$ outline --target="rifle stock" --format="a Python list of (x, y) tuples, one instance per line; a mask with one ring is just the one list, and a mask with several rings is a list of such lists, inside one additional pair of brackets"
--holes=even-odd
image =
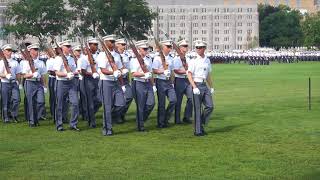
[(3, 60), (4, 64), (7, 74), (11, 74), (11, 71), (8, 61), (5, 56), (1, 48), (0, 49), (0, 56)]
[(61, 57), (63, 61), (64, 66), (67, 72), (68, 73), (72, 72), (70, 66), (68, 65), (68, 61), (62, 51), (61, 46), (60, 48), (54, 36), (51, 35), (50, 37), (52, 41), (53, 42), (54, 42), (57, 48), (57, 51), (58, 53)]

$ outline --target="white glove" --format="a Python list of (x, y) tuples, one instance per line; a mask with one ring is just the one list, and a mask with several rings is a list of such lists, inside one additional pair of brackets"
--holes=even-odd
[(44, 87), (44, 93), (48, 93), (46, 92), (48, 91), (46, 87)]
[(129, 73), (129, 70), (127, 69), (122, 69), (122, 75), (125, 75)]
[(210, 90), (211, 94), (214, 94), (215, 91), (214, 88), (211, 88)]
[(164, 74), (166, 77), (170, 77), (171, 73), (170, 70), (166, 70), (165, 69)]
[(22, 90), (23, 88), (22, 84), (19, 84), (19, 89)]
[(152, 73), (150, 72), (145, 73), (145, 77), (144, 75), (145, 79), (150, 79), (152, 77)]
[(33, 73), (33, 78), (39, 78), (40, 75), (37, 71)]
[(123, 92), (127, 91), (126, 90), (126, 87), (124, 86), (121, 87)]
[(193, 90), (193, 94), (198, 95), (200, 95), (200, 90), (198, 88), (194, 88)]
[(173, 89), (175, 86), (173, 83), (172, 85)]
[(157, 90), (156, 86), (153, 86), (153, 91), (154, 93), (158, 91)]
[(69, 72), (68, 74), (67, 72), (67, 77), (68, 79), (72, 79), (74, 76), (75, 75), (71, 72)]
[(92, 77), (95, 79), (99, 78), (99, 74), (95, 72), (95, 73), (92, 74)]
[(116, 78), (118, 78), (121, 74), (122, 73), (118, 70), (117, 70), (113, 72), (113, 76)]
[(6, 79), (11, 80), (12, 78), (12, 74), (6, 74)]

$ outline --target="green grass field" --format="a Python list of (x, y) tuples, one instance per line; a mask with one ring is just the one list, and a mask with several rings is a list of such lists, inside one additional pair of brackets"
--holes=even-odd
[[(206, 128), (208, 135), (204, 137), (194, 137), (192, 125), (173, 125), (173, 118), (169, 129), (156, 129), (156, 107), (146, 125), (149, 132), (145, 133), (136, 132), (135, 119), (135, 106), (133, 103), (127, 117), (128, 123), (114, 126), (115, 135), (111, 137), (105, 137), (101, 135), (102, 113), (97, 114), (98, 124), (98, 129), (89, 129), (84, 121), (80, 121), (81, 132), (67, 131), (61, 133), (56, 132), (52, 121), (42, 121), (40, 127), (32, 129), (28, 127), (26, 122), (15, 124), (0, 124), (0, 179), (170, 179), (320, 179), (320, 63), (299, 63), (297, 64), (273, 64), (269, 66), (259, 66), (255, 67), (244, 64), (235, 64), (229, 65), (221, 64), (215, 65), (213, 74), (215, 82), (215, 109), (211, 120)], [(312, 77), (312, 110), (308, 111), (308, 77)]]

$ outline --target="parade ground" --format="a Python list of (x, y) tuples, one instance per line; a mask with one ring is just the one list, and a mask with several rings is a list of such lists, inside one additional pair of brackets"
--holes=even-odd
[[(67, 131), (57, 132), (49, 114), (48, 100), (46, 104), (48, 120), (40, 121), (40, 127), (30, 128), (26, 122), (4, 124), (0, 122), (0, 179), (149, 179), (288, 179), (319, 179), (320, 175), (320, 63), (314, 62), (300, 62), (291, 64), (283, 64), (273, 63), (269, 66), (250, 66), (246, 64), (216, 64), (212, 74), (214, 81), (215, 93), (214, 98), (215, 108), (209, 125), (205, 127), (208, 136), (198, 137), (193, 136), (193, 128), (191, 124), (175, 125), (171, 119), (169, 128), (161, 129), (156, 128), (156, 122), (157, 104), (145, 126), (148, 132), (137, 132), (135, 121), (135, 104), (132, 104), (126, 117), (127, 123), (113, 125), (114, 136), (108, 137), (102, 136), (102, 108), (97, 115), (98, 126), (95, 130), (88, 128), (87, 123), (81, 120), (78, 127), (82, 130), (78, 132), (68, 130), (68, 124), (63, 125)], [(311, 76), (311, 106), (312, 110), (308, 110), (308, 80)], [(23, 105), (21, 101), (19, 119), (23, 121)]]

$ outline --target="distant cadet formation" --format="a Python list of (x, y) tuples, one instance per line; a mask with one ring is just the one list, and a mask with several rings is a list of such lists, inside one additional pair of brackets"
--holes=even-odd
[[(78, 124), (80, 117), (85, 120), (90, 128), (97, 128), (96, 114), (101, 108), (103, 113), (102, 120), (103, 124), (102, 131), (103, 136), (110, 136), (114, 134), (113, 124), (126, 122), (126, 114), (133, 100), (135, 101), (137, 132), (147, 132), (144, 124), (148, 119), (155, 106), (155, 98), (157, 98), (157, 128), (168, 128), (170, 119), (174, 119), (175, 124), (191, 124), (193, 118), (194, 136), (202, 136), (207, 135), (203, 127), (208, 123), (214, 108), (213, 94), (214, 90), (212, 75), (212, 63), (234, 63), (243, 61), (251, 65), (269, 65), (272, 60), (281, 63), (290, 63), (300, 61), (319, 61), (320, 51), (294, 51), (255, 50), (231, 52), (206, 52), (207, 43), (200, 40), (193, 42), (195, 49), (190, 52), (188, 40), (182, 40), (176, 43), (168, 39), (160, 42), (155, 38), (155, 48), (153, 52), (148, 39), (134, 42), (127, 36), (119, 39), (114, 34), (102, 37), (90, 38), (85, 43), (80, 39), (81, 45), (72, 46), (70, 39), (58, 43), (54, 37), (50, 36), (52, 43), (48, 43), (45, 38), (40, 38), (40, 43), (18, 45), (18, 51), (13, 53), (14, 47), (10, 44), (6, 44), (1, 47), (0, 55), (1, 101), (1, 114), (4, 123), (19, 122), (18, 111), (21, 100), (20, 89), (24, 91), (24, 114), (29, 126), (36, 127), (40, 125), (39, 120), (46, 120), (45, 101), (45, 94), (48, 88), (49, 97), (50, 114), (55, 123), (56, 131), (64, 131), (64, 124), (68, 124), (70, 130), (79, 131)], [(44, 49), (44, 53), (40, 55), (40, 44)], [(186, 100), (185, 107), (182, 107), (184, 96)]]

